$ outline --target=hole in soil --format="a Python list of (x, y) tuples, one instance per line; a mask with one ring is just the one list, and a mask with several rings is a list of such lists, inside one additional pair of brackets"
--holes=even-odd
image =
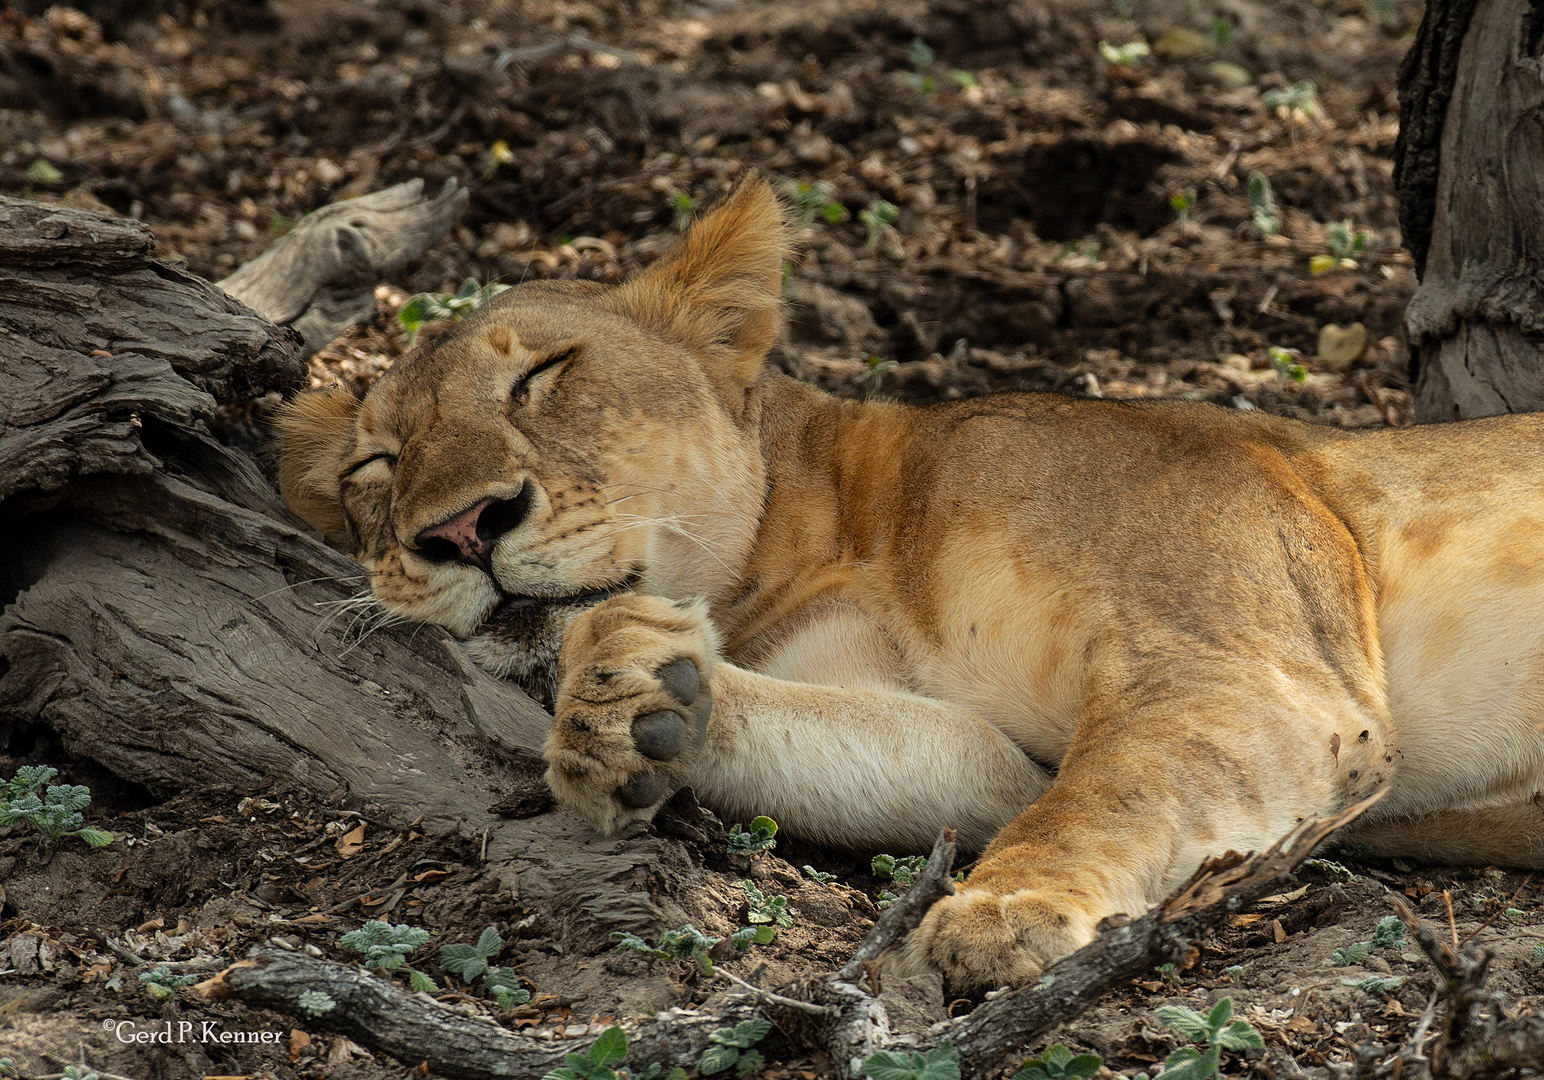
[[(65, 515), (41, 513), (27, 516), (7, 531), (0, 543), (0, 609), (14, 602), (20, 595), (43, 577), (53, 559), (53, 545), (47, 542), (49, 536), (61, 526)], [(5, 668), (0, 668), (0, 676), (9, 668), (8, 663)]]
[(1173, 218), (1155, 179), (1157, 171), (1174, 158), (1168, 150), (1137, 140), (1111, 144), (1068, 138), (1052, 146), (1031, 149), (1017, 160), (1003, 160), (996, 176), (981, 182), (977, 207), (978, 225), (985, 233), (1004, 233), (1014, 218), (1030, 220), (1039, 236), (1057, 242), (1086, 236), (1101, 222), (1149, 235)]
[(155, 797), (146, 786), (119, 776), (99, 762), (69, 754), (58, 733), (44, 723), (28, 723), (0, 729), (0, 738), (5, 750), (0, 756), (0, 777), (8, 778), (22, 765), (48, 765), (60, 770), (52, 784), (83, 784), (90, 788), (92, 809), (88, 814), (105, 811), (116, 814), (141, 810), (164, 801)]

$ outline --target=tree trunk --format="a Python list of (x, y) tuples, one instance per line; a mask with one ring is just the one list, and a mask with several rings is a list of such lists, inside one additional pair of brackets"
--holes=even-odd
[(1544, 409), (1544, 135), (1544, 4), (1539, 0), (1429, 0), (1424, 19), (1400, 73), (1401, 133), (1394, 157), (1402, 226), (1422, 282), (1406, 313), (1416, 377), (1416, 417), (1421, 422)]

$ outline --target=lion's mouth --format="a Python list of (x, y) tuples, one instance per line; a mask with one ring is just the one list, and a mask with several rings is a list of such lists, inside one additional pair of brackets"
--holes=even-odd
[(545, 613), (591, 607), (619, 594), (630, 591), (635, 587), (640, 577), (634, 573), (619, 583), (571, 594), (546, 596), (520, 595), (505, 595), (484, 620), (482, 629), (490, 630), (528, 624), (532, 618)]

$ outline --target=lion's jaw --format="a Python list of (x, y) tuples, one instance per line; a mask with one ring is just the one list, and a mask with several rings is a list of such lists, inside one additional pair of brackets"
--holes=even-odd
[[(756, 435), (755, 377), (772, 338), (782, 258), (778, 205), (764, 185), (747, 185), (644, 274), (614, 289), (583, 282), (534, 282), (508, 291), (431, 346), (406, 356), (358, 402), (339, 392), (301, 396), (282, 417), (281, 485), (292, 508), (357, 557), (383, 607), (406, 619), (436, 623), (466, 641), (473, 656), (496, 673), (539, 688), (564, 628), (577, 612), (623, 588), (669, 597), (721, 599), (737, 589), (753, 542), (767, 483)], [(747, 217), (764, 219), (749, 233), (742, 232)]]

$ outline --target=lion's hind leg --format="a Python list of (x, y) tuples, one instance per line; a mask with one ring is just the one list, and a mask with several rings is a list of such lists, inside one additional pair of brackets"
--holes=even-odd
[(1398, 817), (1348, 828), (1336, 838), (1336, 843), (1359, 854), (1414, 859), (1422, 862), (1447, 865), (1494, 865), (1525, 869), (1544, 869), (1544, 791), (1531, 799), (1502, 807), (1472, 810), (1450, 810), (1424, 815)]

